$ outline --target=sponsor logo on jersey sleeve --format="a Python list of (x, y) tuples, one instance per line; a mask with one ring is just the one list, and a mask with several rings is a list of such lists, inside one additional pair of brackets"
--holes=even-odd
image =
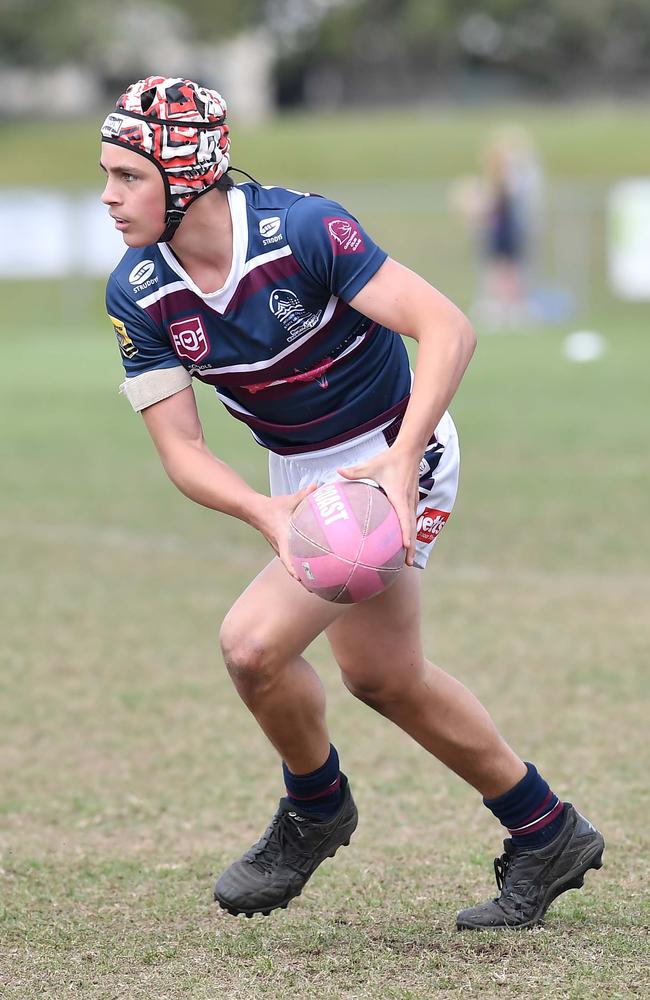
[(265, 246), (283, 241), (283, 235), (280, 231), (281, 225), (281, 219), (277, 215), (260, 220), (259, 225), (259, 231), (263, 239), (261, 244)]
[(133, 288), (133, 292), (139, 292), (153, 285), (157, 284), (158, 278), (152, 276), (155, 269), (155, 265), (154, 261), (147, 259), (136, 265), (131, 271), (128, 279)]
[(352, 219), (326, 218), (324, 220), (333, 250), (335, 255), (344, 255), (365, 252), (365, 244), (357, 226)]
[(301, 303), (297, 296), (292, 290), (277, 288), (270, 294), (269, 305), (270, 310), (282, 325), (289, 335), (286, 339), (289, 343), (308, 332), (318, 325), (322, 316), (322, 309), (312, 313)]
[(148, 259), (142, 261), (133, 268), (129, 275), (128, 281), (133, 285), (138, 285), (150, 278), (155, 268), (155, 265), (153, 261)]
[(429, 545), (438, 535), (444, 526), (449, 517), (449, 512), (445, 512), (437, 509), (430, 508), (426, 508), (418, 518), (416, 523), (417, 531), (417, 540)]
[(171, 323), (169, 329), (175, 351), (179, 358), (186, 358), (194, 362), (198, 362), (210, 352), (210, 345), (200, 317), (196, 316)]
[(125, 325), (121, 320), (109, 315), (109, 318), (112, 324), (120, 350), (123, 356), (129, 359), (133, 358), (139, 351), (127, 332)]

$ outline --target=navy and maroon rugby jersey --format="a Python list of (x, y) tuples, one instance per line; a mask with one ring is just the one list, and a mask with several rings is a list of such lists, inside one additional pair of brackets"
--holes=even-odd
[(282, 455), (327, 449), (394, 422), (406, 409), (411, 383), (407, 352), (400, 336), (372, 322), (346, 304), (367, 284), (387, 257), (349, 213), (338, 204), (322, 197), (246, 182), (227, 191), (233, 226), (233, 257), (231, 271), (222, 289), (205, 295), (190, 278), (166, 243), (128, 250), (108, 280), (106, 307), (114, 322), (127, 379), (152, 370), (183, 366), (191, 376), (214, 386), (219, 399), (233, 416), (247, 423), (258, 443)]

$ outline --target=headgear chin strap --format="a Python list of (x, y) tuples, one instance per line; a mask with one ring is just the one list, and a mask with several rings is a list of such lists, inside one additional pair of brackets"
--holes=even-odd
[(100, 130), (103, 141), (123, 146), (151, 160), (161, 172), (165, 189), (165, 229), (158, 242), (168, 242), (172, 238), (190, 206), (197, 198), (213, 188), (228, 169), (230, 146), (229, 131), (226, 121), (227, 108), (224, 100), (216, 91), (201, 87), (192, 81), (160, 77), (149, 77), (131, 85), (116, 103), (116, 110), (108, 115)]

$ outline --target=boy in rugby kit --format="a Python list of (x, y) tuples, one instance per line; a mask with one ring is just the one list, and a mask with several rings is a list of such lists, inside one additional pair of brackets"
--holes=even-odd
[[(127, 374), (121, 389), (143, 418), (170, 479), (195, 502), (242, 519), (261, 532), (277, 554), (234, 604), (221, 627), (221, 648), (236, 689), (281, 757), (286, 794), (263, 837), (218, 878), (214, 898), (232, 914), (269, 913), (297, 896), (317, 866), (349, 841), (358, 821), (350, 786), (327, 732), (323, 687), (302, 652), (324, 631), (349, 691), (398, 725), (481, 793), (483, 800), (510, 833), (496, 868), (500, 897), (459, 913), (458, 928), (521, 927), (536, 924), (558, 893), (580, 885), (587, 869), (601, 867), (603, 837), (569, 803), (561, 803), (532, 764), (523, 762), (502, 739), (484, 708), (467, 689), (423, 657), (418, 596), (423, 567), (452, 509), (457, 488), (459, 456), (456, 432), (447, 409), (475, 347), (475, 336), (463, 313), (421, 278), (388, 257), (343, 206), (322, 197), (249, 182), (235, 186), (228, 172), (230, 140), (223, 97), (190, 81), (152, 76), (129, 87), (103, 125), (101, 165), (107, 177), (103, 200), (129, 248), (108, 281), (107, 304)], [(407, 562), (393, 587), (361, 605), (332, 605), (302, 589), (288, 559), (288, 522), (294, 508), (318, 484), (344, 479), (372, 479), (384, 490), (399, 515)], [(206, 447), (191, 385), (194, 377), (211, 385), (230, 415), (244, 422), (269, 454), (270, 496), (260, 495)], [(410, 372), (403, 336), (418, 341), (417, 365)]]

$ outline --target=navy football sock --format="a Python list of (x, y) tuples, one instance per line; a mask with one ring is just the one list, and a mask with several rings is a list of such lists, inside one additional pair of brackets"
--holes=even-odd
[(288, 798), (300, 814), (307, 815), (315, 819), (327, 819), (339, 810), (341, 802), (341, 780), (338, 754), (334, 746), (330, 745), (330, 755), (321, 767), (311, 773), (298, 775), (292, 773), (283, 761), (283, 772)]
[(550, 842), (560, 831), (564, 818), (564, 805), (550, 789), (547, 783), (539, 774), (533, 764), (526, 762), (527, 774), (512, 789), (495, 799), (489, 800), (483, 799), (484, 803), (507, 829), (517, 850), (538, 850)]

